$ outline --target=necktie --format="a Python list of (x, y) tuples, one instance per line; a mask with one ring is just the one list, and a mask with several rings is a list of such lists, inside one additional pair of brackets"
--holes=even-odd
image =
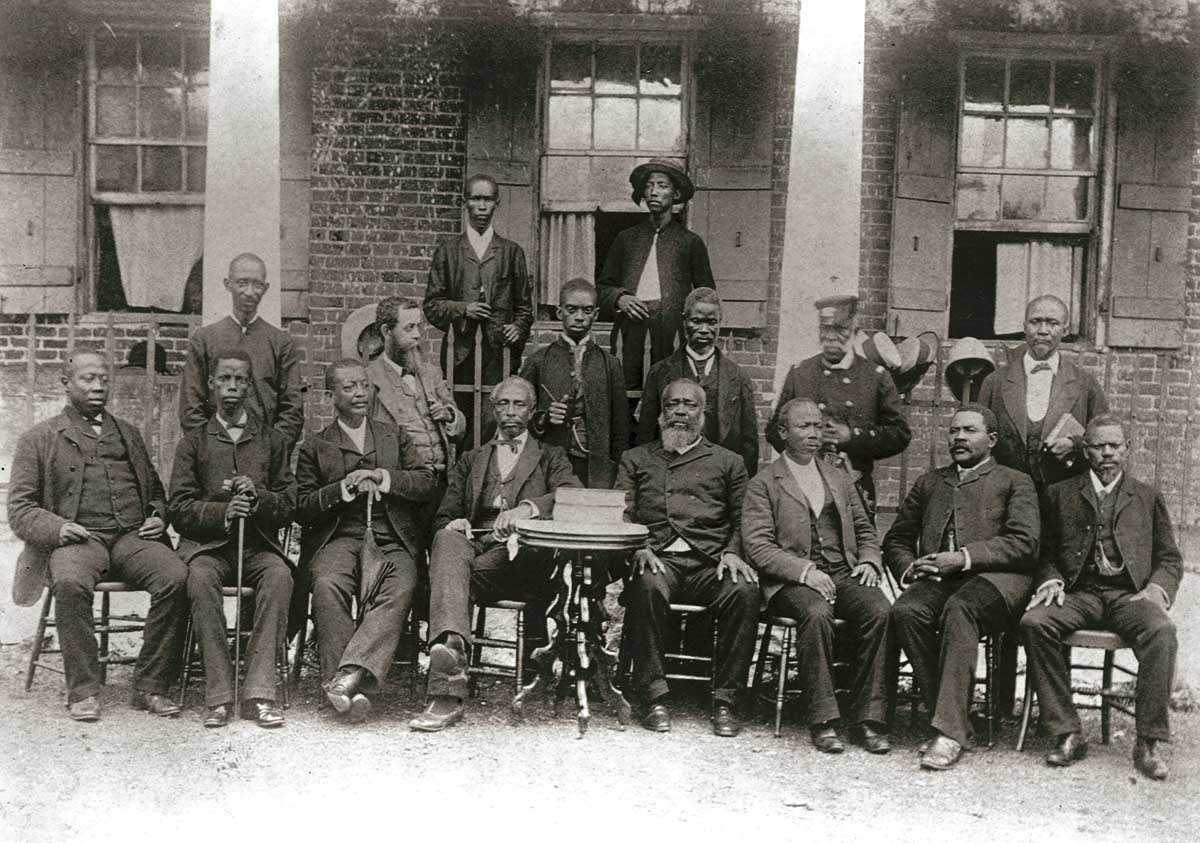
[(519, 442), (515, 439), (500, 439), (500, 444), (509, 448), (513, 454), (517, 454), (519, 451)]
[(1036, 374), (1044, 371), (1048, 372), (1052, 371), (1052, 367), (1047, 363), (1043, 362), (1039, 362), (1031, 369), (1031, 374)]

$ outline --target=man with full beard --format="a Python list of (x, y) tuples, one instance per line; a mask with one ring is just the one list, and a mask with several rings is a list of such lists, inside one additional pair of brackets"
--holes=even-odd
[(737, 690), (745, 684), (755, 642), (760, 595), (755, 571), (743, 560), (740, 536), (741, 506), (748, 479), (742, 457), (703, 438), (705, 390), (693, 380), (676, 379), (664, 389), (659, 420), (660, 439), (624, 452), (615, 487), (626, 492), (626, 519), (649, 527), (650, 544), (635, 553), (625, 593), (627, 630), (634, 666), (634, 683), (645, 704), (643, 727), (656, 732), (670, 731), (662, 643), (670, 618), (670, 602), (681, 601), (709, 606), (717, 631), (714, 659), (712, 722), (714, 735), (734, 737), (741, 729), (733, 709)]

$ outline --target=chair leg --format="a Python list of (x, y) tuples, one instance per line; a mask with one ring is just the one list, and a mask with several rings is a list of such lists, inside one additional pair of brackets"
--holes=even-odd
[(760, 687), (765, 671), (765, 665), (766, 659), (769, 653), (769, 645), (773, 631), (773, 625), (768, 622), (764, 622), (764, 631), (761, 643), (759, 646), (753, 677), (751, 683), (751, 690), (757, 692)]
[[(476, 607), (476, 622), (473, 634), (475, 643), (473, 645), (468, 663), (468, 667), (477, 665), (481, 662), (483, 646), (479, 642), (485, 634), (486, 628), (486, 608), (481, 605)], [(477, 677), (468, 670), (468, 697), (475, 698), (477, 690)]]
[(1022, 707), (1019, 732), (1016, 744), (1016, 752), (1022, 752), (1025, 744), (1033, 706), (1034, 694), (1034, 686), (1027, 667), (1025, 689)]
[(525, 649), (525, 632), (524, 609), (516, 611), (515, 672), (515, 685), (514, 694), (519, 694), (523, 686), (523, 676)]
[(194, 632), (191, 618), (189, 616), (185, 626), (185, 632), (183, 648), (183, 668), (180, 686), (179, 696), (177, 700), (177, 705), (184, 706), (187, 692), (191, 677), (192, 666), (193, 640)]
[(996, 651), (997, 638), (993, 636), (988, 636), (985, 642), (985, 690), (984, 711), (986, 723), (986, 745), (990, 748), (994, 742), (993, 733), (994, 729), (993, 724), (995, 696), (995, 668), (994, 659)]
[(782, 644), (779, 662), (779, 674), (777, 684), (775, 703), (774, 734), (776, 738), (781, 737), (782, 710), (786, 691), (786, 682), (793, 637), (793, 630), (789, 627), (783, 627)]
[(311, 616), (311, 606), (306, 608), (302, 623), (297, 633), (296, 642), (296, 652), (290, 670), (290, 679), (296, 689), (298, 689), (303, 668), (305, 651), (307, 646), (307, 631)]
[(628, 629), (623, 625), (621, 634), (621, 638), (618, 648), (618, 657), (616, 685), (624, 694), (628, 695), (631, 689), (632, 655), (630, 651)]
[(110, 593), (106, 591), (101, 593), (100, 636), (100, 647), (99, 664), (101, 685), (107, 684), (107, 676), (108, 660), (110, 652)]
[(1115, 655), (1113, 650), (1105, 650), (1102, 671), (1101, 706), (1101, 724), (1102, 744), (1109, 745), (1111, 734), (1111, 706), (1108, 695), (1112, 690), (1112, 684)]
[(29, 662), (26, 673), (25, 682), (25, 691), (30, 692), (35, 673), (44, 645), (44, 641), (53, 599), (52, 593), (48, 587), (43, 603), (34, 639), (32, 643)]
[(409, 624), (411, 637), (409, 652), (411, 663), (409, 674), (409, 697), (414, 699), (417, 693), (420, 654), (421, 650), (420, 627), (420, 621), (415, 610), (411, 610)]

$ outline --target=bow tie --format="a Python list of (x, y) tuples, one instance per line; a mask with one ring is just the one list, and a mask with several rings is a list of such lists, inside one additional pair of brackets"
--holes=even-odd
[(1031, 370), (1030, 374), (1036, 374), (1043, 371), (1051, 372), (1052, 368), (1051, 365), (1045, 362), (1039, 362)]
[(516, 439), (499, 439), (497, 444), (508, 447), (514, 455), (515, 454), (519, 453), (519, 441)]

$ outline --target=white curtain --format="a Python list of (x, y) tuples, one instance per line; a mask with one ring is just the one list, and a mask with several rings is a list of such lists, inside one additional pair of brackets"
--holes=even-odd
[(582, 277), (590, 282), (594, 281), (595, 269), (595, 237), (594, 218), (592, 213), (562, 212), (551, 212), (543, 215), (541, 237), (543, 260), (543, 304), (555, 305), (558, 301), (559, 290), (566, 281), (576, 277)]
[(186, 282), (192, 266), (201, 255), (203, 247), (204, 208), (199, 206), (170, 207), (166, 206), (111, 206), (109, 211), (126, 300), (130, 306), (151, 307), (172, 311), (182, 310)]
[(994, 330), (997, 335), (1023, 331), (1025, 305), (1033, 298), (1045, 294), (1054, 294), (1069, 305), (1071, 313), (1067, 334), (1078, 333), (1085, 248), (1055, 240), (1028, 240), (1030, 241), (998, 243), (996, 247), (996, 300)]

